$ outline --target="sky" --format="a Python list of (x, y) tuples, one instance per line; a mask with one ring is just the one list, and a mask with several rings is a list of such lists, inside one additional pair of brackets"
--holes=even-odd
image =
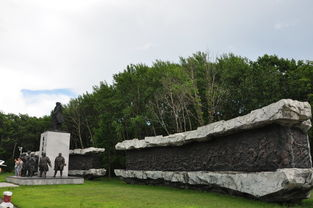
[(0, 0), (0, 111), (4, 113), (26, 114), (39, 117), (50, 114), (57, 101), (67, 105), (70, 99), (87, 92), (92, 92), (92, 87), (103, 81), (111, 84), (113, 80), (113, 75), (123, 71), (128, 64), (135, 64), (142, 63), (150, 65), (156, 60), (179, 62), (179, 57), (187, 57), (198, 51), (207, 52), (212, 57), (217, 57), (225, 53), (232, 53), (254, 60), (259, 56), (266, 54), (275, 54), (280, 57), (307, 60), (313, 60), (313, 0), (307, 0), (130, 0)]

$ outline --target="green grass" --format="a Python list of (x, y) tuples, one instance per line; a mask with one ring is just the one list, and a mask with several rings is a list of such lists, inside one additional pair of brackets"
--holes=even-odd
[[(183, 208), (282, 208), (287, 206), (278, 204), (268, 203), (236, 197), (207, 192), (203, 192), (190, 190), (184, 190), (167, 187), (138, 185), (129, 185), (117, 179), (102, 179), (104, 178), (93, 181), (87, 181), (82, 185), (61, 185), (39, 186), (22, 186), (15, 188), (1, 188), (0, 192), (7, 190), (13, 191), (13, 203), (20, 208), (97, 208)], [(290, 207), (305, 208), (313, 208), (313, 198), (305, 200), (300, 204)], [(0, 174), (0, 181), (4, 181), (7, 174)]]

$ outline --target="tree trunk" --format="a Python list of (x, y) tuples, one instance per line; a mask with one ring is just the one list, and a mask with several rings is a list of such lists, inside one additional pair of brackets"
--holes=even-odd
[(108, 177), (111, 178), (111, 158), (110, 149), (108, 152)]
[(15, 142), (12, 155), (12, 156), (13, 161), (15, 157), (16, 145), (17, 147), (17, 142)]
[(85, 119), (86, 127), (87, 127), (90, 138), (90, 140), (93, 146), (95, 145), (95, 144), (91, 130), (90, 125), (89, 127), (89, 123), (87, 119)]
[(81, 130), (80, 123), (79, 121), (78, 131), (78, 135), (80, 143), (82, 149), (84, 149), (83, 140), (82, 142)]

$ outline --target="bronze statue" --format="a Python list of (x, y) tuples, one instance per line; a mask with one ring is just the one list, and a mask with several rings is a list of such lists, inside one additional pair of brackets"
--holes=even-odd
[(33, 153), (32, 155), (30, 151), (29, 150), (26, 154), (21, 156), (22, 162), (23, 160), (23, 164), (22, 168), (25, 169), (21, 172), (24, 174), (22, 174), (23, 176), (32, 177), (36, 171), (36, 159)]
[(53, 130), (61, 130), (62, 123), (64, 122), (64, 118), (62, 112), (63, 107), (62, 106), (60, 102), (56, 102), (56, 105), (54, 109), (51, 114), (53, 125)]
[(37, 168), (36, 167), (37, 161), (35, 155), (32, 153), (28, 159), (28, 176), (31, 177), (34, 175), (34, 172), (37, 172)]
[(40, 176), (41, 178), (43, 174), (44, 178), (46, 178), (46, 173), (49, 169), (48, 164), (51, 168), (51, 162), (49, 158), (49, 157), (46, 156), (46, 153), (42, 153), (42, 156), (39, 160), (39, 166)]
[(55, 172), (54, 173), (54, 178), (56, 175), (58, 170), (59, 172), (60, 170), (60, 174), (61, 178), (62, 176), (63, 169), (66, 164), (65, 165), (65, 160), (61, 153), (59, 153), (59, 155), (55, 158), (54, 167)]
[(28, 157), (26, 153), (22, 153), (20, 156), (21, 160), (23, 161), (22, 166), (21, 175), (22, 177), (26, 177), (27, 176), (27, 172), (28, 166), (26, 162), (28, 159)]

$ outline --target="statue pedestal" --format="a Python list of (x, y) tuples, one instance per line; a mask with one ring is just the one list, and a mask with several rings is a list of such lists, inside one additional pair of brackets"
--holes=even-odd
[(6, 178), (6, 181), (12, 183), (20, 185), (50, 185), (69, 184), (83, 184), (84, 182), (84, 178), (74, 177), (62, 177), (62, 178), (58, 176), (56, 178), (52, 177), (42, 178), (36, 176), (30, 177), (29, 177), (10, 176)]
[[(65, 163), (66, 165), (63, 170), (63, 177), (67, 177), (68, 175), (69, 154), (70, 137), (70, 133), (51, 131), (47, 131), (43, 133), (42, 132), (40, 142), (39, 157), (41, 157), (42, 151), (43, 153), (44, 151), (51, 161), (51, 166), (53, 167), (49, 167), (49, 171), (47, 172), (47, 176), (53, 176), (54, 174), (54, 161), (56, 157), (57, 157), (59, 153), (62, 153), (62, 155), (65, 159)], [(59, 176), (60, 172), (58, 170), (57, 176)]]

